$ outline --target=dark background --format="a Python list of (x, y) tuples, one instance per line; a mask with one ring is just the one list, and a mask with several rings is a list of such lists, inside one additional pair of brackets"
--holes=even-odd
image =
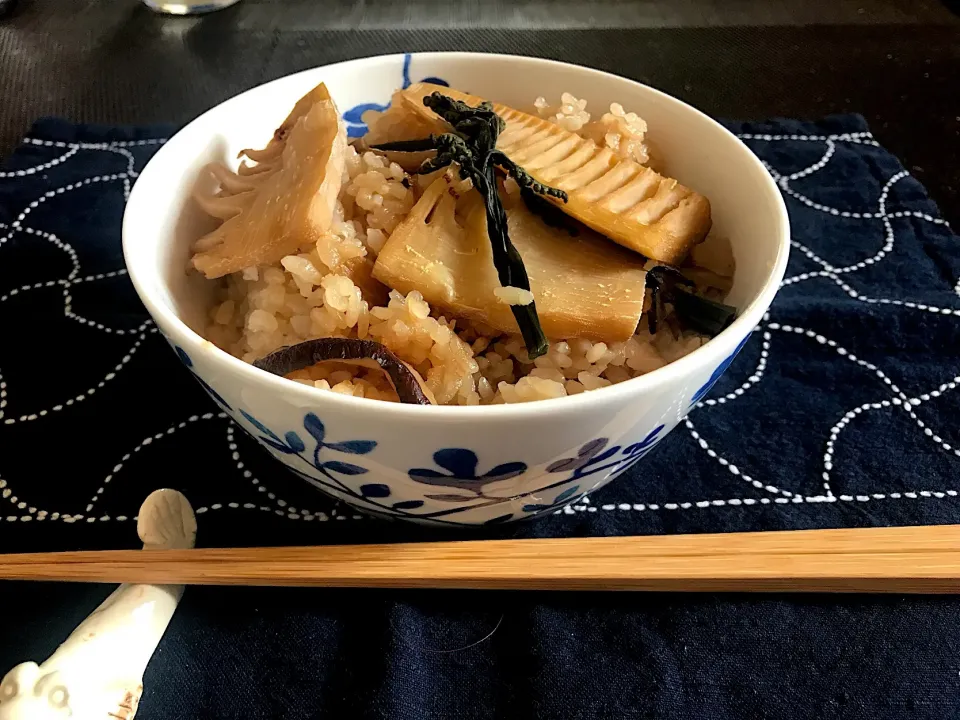
[(158, 17), (134, 0), (20, 0), (18, 10), (0, 24), (0, 155), (10, 151), (38, 115), (56, 115), (83, 122), (122, 123), (184, 122), (239, 91), (297, 70), (365, 55), (420, 50), (481, 50), (542, 56), (585, 64), (641, 80), (686, 100), (715, 117), (746, 120), (782, 116), (811, 119), (842, 111), (865, 114), (879, 141), (904, 160), (905, 165), (928, 187), (955, 225), (960, 219), (960, 21), (945, 3), (929, 0), (602, 0), (594, 3), (582, 0), (243, 0), (239, 5), (203, 18)]
[[(370, 592), (191, 588), (147, 675), (142, 718), (236, 717), (228, 708), (241, 707), (252, 717), (444, 718), (445, 699), (476, 709), (477, 717), (570, 717), (573, 702), (594, 702), (577, 710), (580, 717), (783, 718), (960, 718), (960, 659), (955, 598), (807, 597)], [(58, 115), (77, 122), (122, 123), (182, 122), (239, 91), (296, 70), (360, 56), (399, 51), (462, 49), (537, 55), (589, 65), (647, 82), (720, 117), (746, 120), (782, 116), (811, 119), (838, 112), (862, 112), (878, 138), (925, 184), (955, 227), (960, 219), (960, 19), (939, 2), (863, 0), (607, 2), (512, 0), (390, 2), (386, 0), (250, 0), (204, 19), (156, 17), (134, 0), (21, 0), (13, 15), (0, 21), (0, 156), (12, 150), (38, 115)], [(104, 587), (0, 583), (3, 656), (11, 660), (45, 658), (107, 592)], [(935, 522), (955, 518), (950, 505)], [(659, 531), (700, 529), (677, 524)], [(15, 602), (31, 612), (9, 612)], [(864, 509), (862, 524), (875, 522)]]

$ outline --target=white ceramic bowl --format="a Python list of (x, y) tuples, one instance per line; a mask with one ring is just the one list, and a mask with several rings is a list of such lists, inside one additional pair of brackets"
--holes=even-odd
[[(789, 220), (779, 192), (761, 163), (735, 136), (699, 111), (656, 90), (616, 76), (577, 66), (530, 58), (479, 54), (434, 53), (372, 57), (304, 71), (254, 88), (204, 113), (169, 140), (146, 166), (131, 193), (123, 223), (123, 248), (130, 276), (147, 309), (184, 364), (223, 409), (285, 465), (318, 488), (367, 512), (452, 524), (497, 523), (550, 512), (603, 485), (645, 456), (685, 415), (723, 373), (771, 303), (786, 267), (789, 244)], [(538, 95), (556, 99), (564, 90), (586, 99), (595, 110), (616, 102), (644, 117), (672, 176), (711, 199), (715, 232), (731, 239), (738, 269), (728, 301), (742, 311), (732, 326), (689, 356), (642, 377), (577, 396), (525, 404), (478, 407), (427, 407), (370, 401), (315, 389), (260, 371), (217, 348), (198, 334), (210, 304), (210, 283), (186, 272), (189, 246), (210, 224), (189, 199), (204, 163), (235, 158), (240, 148), (263, 146), (297, 99), (324, 80), (355, 136), (363, 132), (359, 115), (367, 107), (386, 104), (397, 87), (426, 78), (441, 79), (457, 88), (513, 106), (529, 107)]]

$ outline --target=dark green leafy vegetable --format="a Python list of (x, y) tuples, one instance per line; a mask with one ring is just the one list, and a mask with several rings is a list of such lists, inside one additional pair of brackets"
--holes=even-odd
[(429, 405), (434, 404), (422, 385), (419, 377), (412, 369), (385, 346), (375, 341), (341, 338), (320, 338), (285, 347), (255, 361), (253, 366), (276, 375), (284, 376), (324, 361), (336, 361), (382, 369), (389, 379), (402, 403)]
[(579, 236), (580, 229), (570, 217), (554, 204), (546, 200), (529, 188), (521, 188), (520, 195), (528, 210), (539, 217), (547, 226), (566, 231), (573, 237)]
[(694, 283), (684, 276), (674, 267), (660, 264), (648, 271), (647, 284), (651, 291), (651, 307), (648, 312), (648, 323), (650, 334), (655, 333), (659, 322), (664, 316), (663, 306), (666, 301), (673, 304), (677, 317), (683, 326), (710, 337), (717, 335), (729, 326), (736, 318), (737, 309), (696, 294)]
[[(567, 202), (567, 193), (540, 183), (496, 148), (497, 138), (506, 126), (488, 101), (474, 107), (436, 92), (423, 99), (424, 105), (431, 109), (451, 126), (452, 131), (423, 139), (387, 143), (373, 146), (376, 150), (408, 152), (436, 151), (436, 156), (424, 162), (418, 172), (426, 174), (456, 163), (461, 179), (470, 179), (474, 187), (484, 199), (488, 234), (491, 243), (493, 259), (501, 285), (530, 291), (529, 279), (521, 257), (509, 237), (506, 216), (498, 190), (496, 169), (500, 168), (517, 182), (529, 205), (529, 197), (550, 196)], [(529, 357), (537, 358), (548, 350), (548, 342), (542, 330), (535, 303), (525, 305), (513, 305), (511, 309), (520, 329)]]
[(731, 325), (736, 318), (737, 310), (733, 307), (704, 297), (686, 288), (679, 287), (674, 288), (673, 294), (671, 299), (678, 317), (687, 327), (709, 337), (714, 337)]

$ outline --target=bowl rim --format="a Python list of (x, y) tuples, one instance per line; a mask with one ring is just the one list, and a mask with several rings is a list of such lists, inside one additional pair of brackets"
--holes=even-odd
[[(573, 412), (615, 401), (617, 394), (640, 394), (679, 380), (718, 355), (726, 357), (721, 349), (729, 346), (728, 352), (756, 329), (777, 293), (786, 270), (790, 248), (790, 221), (785, 202), (772, 176), (759, 158), (734, 134), (710, 116), (684, 101), (648, 85), (616, 74), (577, 64), (532, 56), (466, 51), (437, 51), (430, 52), (371, 55), (305, 69), (260, 84), (214, 105), (180, 128), (145, 165), (131, 191), (122, 219), (122, 247), (128, 274), (140, 299), (153, 318), (160, 317), (165, 328), (177, 336), (175, 341), (193, 353), (209, 354), (213, 362), (221, 363), (244, 383), (260, 383), (281, 393), (299, 393), (307, 405), (323, 404), (333, 410), (354, 411), (372, 410), (393, 415), (395, 419), (431, 418), (459, 421), (522, 419), (554, 411)], [(361, 65), (373, 61), (402, 59), (407, 55), (438, 60), (453, 57), (482, 61), (491, 58), (505, 59), (525, 64), (546, 64), (561, 70), (569, 68), (592, 75), (634, 85), (681, 112), (692, 113), (738, 144), (769, 190), (777, 212), (779, 244), (774, 262), (759, 293), (730, 326), (696, 350), (647, 374), (605, 387), (575, 395), (521, 403), (467, 406), (453, 405), (418, 405), (368, 400), (307, 386), (261, 370), (221, 349), (194, 331), (164, 301), (154, 298), (149, 290), (151, 284), (143, 282), (136, 262), (131, 262), (131, 238), (134, 234), (135, 214), (145, 190), (142, 181), (157, 157), (162, 155), (176, 138), (227, 103), (244, 96), (257, 93), (266, 86), (320, 70)]]

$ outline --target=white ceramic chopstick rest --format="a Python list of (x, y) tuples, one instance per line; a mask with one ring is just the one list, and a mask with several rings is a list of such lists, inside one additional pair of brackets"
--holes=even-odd
[[(183, 586), (125, 584), (118, 587), (67, 639), (44, 663), (25, 662), (12, 669), (0, 684), (0, 720), (42, 720), (68, 717), (80, 720), (114, 718), (130, 720), (135, 714), (142, 691), (143, 673), (174, 613), (183, 591)], [(138, 533), (146, 549), (182, 549), (195, 547), (196, 521), (191, 505), (181, 493), (171, 490), (157, 490), (144, 501), (138, 518)]]

